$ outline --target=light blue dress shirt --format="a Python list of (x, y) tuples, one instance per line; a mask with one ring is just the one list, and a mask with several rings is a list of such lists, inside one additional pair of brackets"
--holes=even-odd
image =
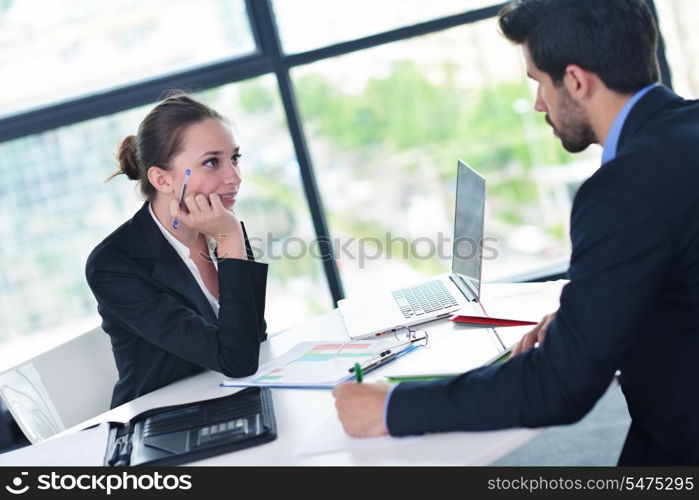
[(618, 114), (614, 121), (603, 146), (602, 166), (616, 157), (618, 144), (626, 119), (637, 102), (651, 90), (659, 85), (655, 83), (642, 89), (635, 94), (627, 101)]

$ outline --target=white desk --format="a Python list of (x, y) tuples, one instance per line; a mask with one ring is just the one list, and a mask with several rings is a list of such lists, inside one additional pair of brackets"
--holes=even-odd
[[(274, 442), (200, 461), (195, 465), (480, 465), (492, 462), (536, 435), (538, 430), (517, 429), (493, 432), (436, 434), (402, 438), (352, 439), (344, 433), (336, 416), (333, 399), (329, 390), (273, 389), (278, 436)], [(218, 385), (224, 377), (215, 372), (206, 372), (172, 384), (98, 416), (37, 445), (4, 454), (0, 460), (4, 465), (87, 465), (100, 460), (100, 429), (94, 429), (75, 435), (76, 431), (98, 423), (112, 420), (123, 422), (148, 409), (218, 397), (236, 392), (239, 388), (223, 388)], [(382, 380), (388, 373), (422, 373), (434, 371), (462, 372), (478, 366), (496, 355), (498, 340), (487, 330), (464, 327), (443, 320), (424, 325), (429, 335), (429, 348), (421, 348), (366, 375), (367, 382)], [(503, 305), (513, 317), (542, 316), (556, 309), (562, 281), (550, 284), (518, 284), (484, 285), (481, 296), (485, 305)], [(260, 362), (265, 362), (281, 355), (300, 342), (321, 340), (344, 341), (348, 338), (339, 312), (335, 310), (272, 337), (262, 345)], [(499, 329), (499, 336), (507, 346), (514, 344), (530, 327)]]
[[(523, 429), (490, 432), (435, 434), (403, 438), (384, 437), (371, 439), (353, 439), (345, 434), (336, 417), (333, 398), (329, 390), (273, 389), (273, 395), (279, 438), (268, 444), (199, 461), (195, 465), (480, 465), (490, 463), (533, 437), (539, 431)], [(435, 366), (466, 370), (477, 366), (497, 353), (493, 338), (487, 330), (466, 328), (443, 320), (423, 326), (429, 332), (429, 348), (418, 350), (367, 375), (367, 382), (382, 380), (385, 374), (399, 369), (403, 371), (413, 365), (420, 368)], [(126, 420), (146, 409), (222, 396), (239, 390), (235, 388), (221, 388), (218, 384), (224, 377), (216, 372), (207, 372), (174, 383), (103, 414), (79, 426), (84, 429), (89, 423), (110, 420)], [(314, 340), (347, 340), (346, 333), (339, 312), (335, 310), (270, 338), (262, 347), (261, 362), (277, 357), (301, 341)], [(70, 434), (74, 427), (60, 435)]]

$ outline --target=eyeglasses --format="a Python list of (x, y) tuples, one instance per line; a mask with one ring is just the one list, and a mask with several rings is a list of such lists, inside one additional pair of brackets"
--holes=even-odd
[(427, 346), (429, 339), (427, 331), (423, 329), (419, 329), (415, 330), (407, 326), (402, 325), (393, 329), (392, 332), (394, 336), (400, 343), (393, 347), (399, 347), (404, 345), (413, 344), (424, 347)]
[[(416, 330), (404, 325), (400, 325), (386, 332), (387, 335), (393, 335), (398, 343), (390, 347), (391, 350), (412, 344), (421, 347), (427, 347), (429, 339), (427, 331), (423, 329), (418, 329)], [(337, 350), (334, 357), (336, 359), (343, 349), (354, 342), (364, 341), (368, 340), (365, 338), (359, 338), (343, 343)], [(371, 338), (377, 338), (373, 334)]]

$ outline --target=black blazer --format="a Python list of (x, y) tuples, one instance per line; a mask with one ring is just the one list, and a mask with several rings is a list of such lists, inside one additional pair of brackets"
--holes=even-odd
[(617, 369), (621, 371), (620, 381), (633, 420), (619, 464), (699, 464), (699, 210), (699, 102), (683, 100), (665, 87), (657, 87), (641, 99), (632, 110), (623, 128), (616, 158), (603, 166), (581, 186), (574, 201), (571, 224), (572, 253), (569, 273), (570, 283), (563, 289), (560, 308), (542, 345), (500, 366), (477, 369), (447, 381), (400, 384), (390, 399), (387, 417), (390, 434), (401, 435), (430, 431), (487, 430), (515, 427), (534, 427), (572, 423), (583, 417), (607, 389)]
[(86, 278), (98, 303), (98, 311), (103, 320), (102, 327), (110, 336), (119, 376), (114, 389), (111, 405), (115, 407), (158, 388), (206, 368), (220, 372), (229, 377), (242, 377), (254, 373), (258, 368), (260, 342), (266, 338), (264, 317), (267, 265), (253, 262), (251, 250), (246, 237), (249, 260), (225, 259), (218, 262), (220, 308), (218, 319), (201, 289), (183, 261), (158, 228), (145, 203), (133, 218), (114, 231), (91, 252), (86, 265)]

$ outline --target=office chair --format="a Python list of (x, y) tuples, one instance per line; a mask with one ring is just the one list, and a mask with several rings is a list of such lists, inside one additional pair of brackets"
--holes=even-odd
[(118, 376), (108, 336), (98, 327), (50, 350), (30, 360), (0, 374), (0, 394), (10, 412), (22, 431), (32, 444), (38, 442), (110, 409), (113, 388)]

